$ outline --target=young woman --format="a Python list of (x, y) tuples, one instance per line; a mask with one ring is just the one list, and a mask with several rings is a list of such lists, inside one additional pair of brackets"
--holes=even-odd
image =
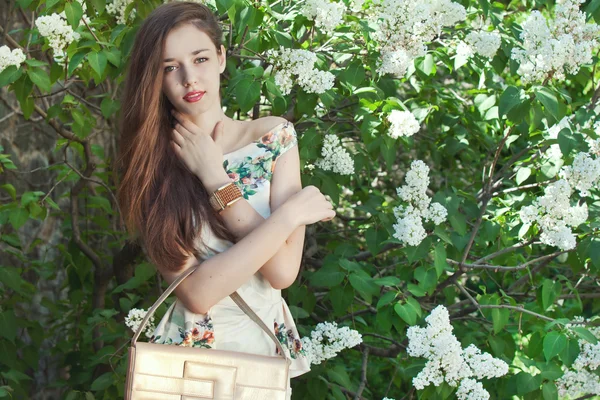
[[(220, 93), (220, 75), (226, 67), (225, 49), (221, 43), (222, 32), (216, 18), (205, 5), (188, 2), (174, 2), (159, 6), (146, 19), (138, 32), (132, 51), (123, 100), (120, 151), (117, 166), (122, 178), (118, 191), (118, 197), (124, 220), (132, 238), (140, 242), (164, 279), (170, 284), (185, 270), (200, 262), (198, 270), (185, 279), (175, 291), (177, 298), (158, 325), (150, 341), (157, 343), (212, 348), (276, 356), (277, 350), (272, 341), (228, 296), (236, 291), (274, 332), (292, 358), (290, 378), (310, 371), (288, 304), (281, 298), (281, 290), (291, 285), (297, 276), (300, 265), (306, 225), (332, 219), (335, 215), (332, 205), (315, 186), (301, 187), (299, 155), (295, 130), (291, 123), (280, 117), (265, 117), (250, 121), (236, 121), (223, 114)], [(223, 209), (216, 198), (234, 202)], [(226, 194), (218, 189), (229, 183)]]

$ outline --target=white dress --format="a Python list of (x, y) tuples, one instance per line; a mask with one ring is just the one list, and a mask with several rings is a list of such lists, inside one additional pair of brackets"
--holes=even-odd
[[(177, 300), (171, 305), (157, 326), (149, 342), (236, 351), (275, 356), (278, 352), (271, 338), (236, 305), (228, 295), (215, 305), (205, 314), (195, 314), (185, 308), (183, 304)], [(230, 176), (242, 191), (244, 197), (255, 210), (265, 218), (270, 217), (270, 187), (272, 174), (279, 156), (297, 144), (297, 138), (293, 125), (287, 121), (277, 126), (257, 140), (235, 151), (224, 155), (224, 166)], [(259, 271), (237, 291), (240, 295), (274, 333), (289, 354), (292, 361), (290, 369), (290, 379), (310, 371), (310, 364), (301, 343), (298, 332), (287, 304), (281, 296), (281, 290), (274, 289)], [(234, 243), (216, 237), (209, 225), (204, 225), (201, 234), (205, 243), (217, 251), (216, 253), (208, 252), (208, 258), (229, 248)], [(291, 398), (291, 388), (288, 388), (288, 398)], [(197, 245), (201, 249), (201, 242), (198, 238)]]

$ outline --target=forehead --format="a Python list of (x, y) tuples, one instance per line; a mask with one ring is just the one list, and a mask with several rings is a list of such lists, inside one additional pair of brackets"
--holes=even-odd
[(214, 45), (207, 34), (191, 24), (185, 24), (171, 30), (168, 34), (164, 42), (163, 51), (163, 58), (179, 58), (188, 57), (194, 51), (200, 48), (206, 48), (213, 49)]

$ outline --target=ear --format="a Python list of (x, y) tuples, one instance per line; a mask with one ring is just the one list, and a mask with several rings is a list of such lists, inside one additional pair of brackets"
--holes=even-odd
[(222, 54), (218, 55), (220, 66), (219, 65), (220, 73), (223, 73), (225, 69), (226, 65), (226, 51), (224, 46), (222, 45), (220, 46), (221, 52), (221, 53)]

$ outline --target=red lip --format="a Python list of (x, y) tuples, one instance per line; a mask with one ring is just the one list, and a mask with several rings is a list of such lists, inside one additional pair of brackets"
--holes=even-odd
[(194, 91), (186, 94), (183, 98), (185, 100), (189, 102), (195, 102), (200, 100), (203, 96), (205, 92), (203, 91)]

